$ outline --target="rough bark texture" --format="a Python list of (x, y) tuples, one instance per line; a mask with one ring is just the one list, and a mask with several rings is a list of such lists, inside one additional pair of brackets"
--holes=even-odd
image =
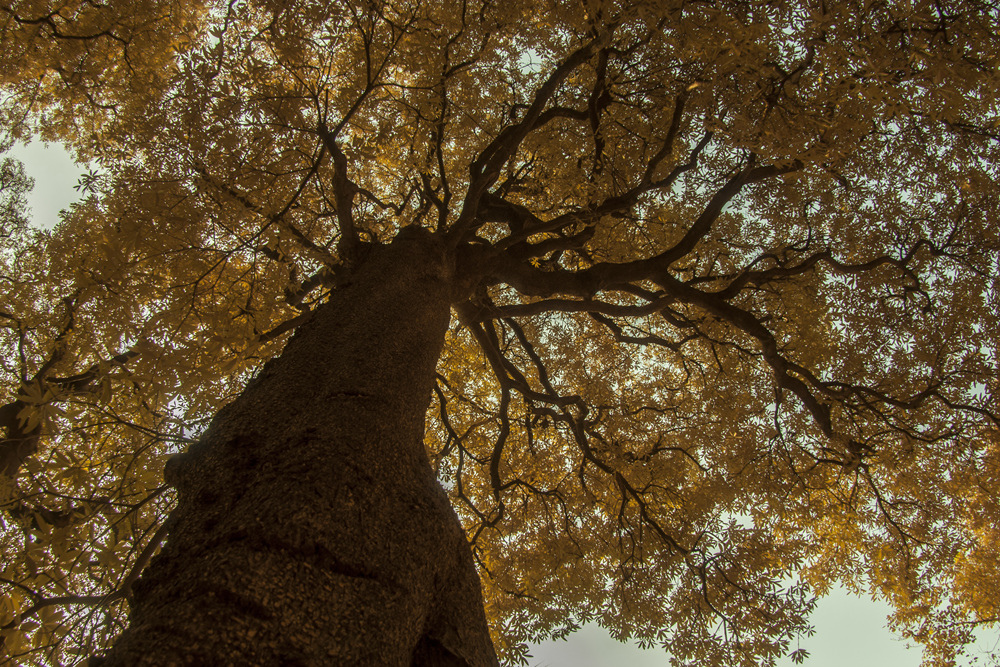
[(237, 400), (219, 412), (207, 434), (185, 454), (170, 460), (166, 476), (179, 495), (166, 545), (136, 585), (130, 624), (101, 665), (497, 665), (485, 620), (480, 585), (462, 528), (428, 463), (422, 444), (425, 413), (450, 312), (452, 270), (441, 248), (427, 235), (405, 232), (389, 246), (375, 248), (352, 277), (289, 342), (281, 356), (270, 362)]

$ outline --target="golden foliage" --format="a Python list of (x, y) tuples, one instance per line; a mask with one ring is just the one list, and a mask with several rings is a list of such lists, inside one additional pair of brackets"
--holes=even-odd
[[(192, 439), (351, 268), (365, 244), (389, 241), (403, 226), (423, 225), (450, 240), (463, 281), (428, 417), (427, 447), (475, 548), (498, 647), (511, 663), (523, 656), (525, 644), (595, 619), (619, 637), (665, 646), (676, 664), (773, 665), (805, 633), (814, 599), (838, 581), (892, 602), (898, 631), (926, 645), (926, 664), (948, 665), (976, 628), (999, 619), (997, 380), (1000, 127), (997, 10), (974, 0), (872, 2), (470, 2), (424, 1), (30, 2), (0, 5), (0, 98), (10, 139), (38, 135), (71, 146), (101, 169), (91, 193), (51, 232), (3, 222), (0, 250), (3, 445), (0, 625), (5, 655), (27, 664), (72, 664), (105, 645), (120, 630), (132, 583), (159, 543), (172, 494), (162, 479), (162, 462)], [(13, 164), (1, 185), (16, 221), (25, 182)]]

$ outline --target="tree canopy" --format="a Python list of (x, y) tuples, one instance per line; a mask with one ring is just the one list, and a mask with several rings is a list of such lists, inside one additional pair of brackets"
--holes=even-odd
[(415, 225), (432, 231), (454, 251), (462, 290), (439, 364), (426, 430), (426, 450), (472, 542), (496, 646), (505, 660), (517, 664), (530, 640), (563, 635), (587, 620), (666, 651), (677, 664), (767, 665), (797, 651), (813, 603), (836, 582), (889, 601), (895, 630), (924, 646), (926, 664), (948, 665), (977, 628), (1000, 619), (1000, 423), (997, 416), (1000, 249), (1000, 12), (977, 0), (656, 1), (234, 0), (230, 2), (29, 0), (0, 4), (3, 147), (30, 136), (63, 142), (95, 166), (78, 184), (85, 195), (51, 231), (27, 225), (23, 197), (30, 184), (15, 161), (0, 163), (0, 505), (2, 655), (27, 664), (71, 664), (103, 648), (122, 629), (132, 585), (162, 542), (173, 495), (162, 470), (341, 284), (368, 249)]

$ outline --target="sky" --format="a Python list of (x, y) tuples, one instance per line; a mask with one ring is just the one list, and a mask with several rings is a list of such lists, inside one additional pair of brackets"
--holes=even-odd
[[(819, 602), (811, 618), (816, 634), (799, 645), (811, 654), (804, 667), (918, 667), (920, 663), (919, 649), (908, 650), (904, 642), (893, 636), (886, 628), (887, 605), (852, 596), (843, 589), (837, 589)], [(565, 641), (550, 642), (530, 648), (529, 667), (666, 667), (667, 661), (663, 650), (642, 650), (634, 646), (617, 642), (598, 626), (588, 626)], [(795, 664), (787, 658), (779, 663), (780, 667), (791, 667)]]
[[(804, 667), (918, 667), (921, 662), (919, 648), (909, 648), (886, 628), (886, 617), (890, 610), (887, 604), (853, 596), (841, 588), (835, 588), (829, 596), (819, 601), (811, 619), (817, 633), (800, 644), (811, 654)], [(662, 649), (641, 650), (636, 646), (617, 642), (598, 626), (592, 624), (573, 634), (568, 639), (530, 646), (529, 667), (666, 667), (668, 661)], [(73, 188), (87, 167), (75, 164), (70, 156), (58, 145), (46, 146), (39, 141), (26, 145), (16, 145), (10, 153), (24, 162), (27, 174), (35, 179), (35, 187), (27, 198), (32, 211), (29, 218), (36, 226), (51, 227), (58, 221), (59, 211), (77, 199), (78, 194)], [(996, 630), (980, 634), (980, 640), (970, 651), (971, 655), (1000, 650), (1000, 633)], [(784, 659), (778, 667), (793, 667), (791, 660)]]
[(59, 211), (78, 199), (79, 193), (72, 188), (87, 168), (76, 164), (67, 152), (59, 145), (46, 145), (38, 140), (27, 145), (17, 144), (9, 152), (24, 163), (28, 175), (35, 179), (34, 189), (28, 194), (28, 203), (32, 210), (28, 219), (37, 227), (51, 228), (59, 221)]

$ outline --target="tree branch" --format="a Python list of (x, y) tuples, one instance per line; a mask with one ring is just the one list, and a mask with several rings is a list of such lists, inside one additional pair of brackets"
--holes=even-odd
[(561, 84), (575, 69), (588, 60), (594, 53), (597, 43), (595, 38), (569, 55), (551, 74), (536, 92), (533, 100), (521, 121), (502, 130), (480, 153), (470, 164), (470, 181), (468, 191), (458, 218), (447, 233), (452, 245), (457, 245), (474, 226), (484, 193), (496, 182), (503, 164), (513, 155), (530, 132), (536, 128), (546, 106)]

